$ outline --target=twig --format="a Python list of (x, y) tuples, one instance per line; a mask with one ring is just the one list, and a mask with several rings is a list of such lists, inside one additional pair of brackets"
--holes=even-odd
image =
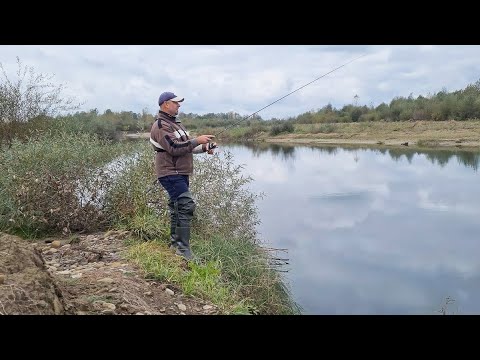
[(276, 271), (279, 272), (283, 272), (285, 273), (289, 271), (290, 270), (283, 270), (272, 268), (268, 268), (268, 270)]
[(281, 258), (273, 257), (272, 260), (285, 261), (289, 261), (289, 259), (287, 258)]
[(0, 311), (0, 315), (8, 315), (8, 314), (5, 309), (3, 304), (0, 300), (0, 305), (2, 306), (3, 310), (3, 312)]
[(129, 304), (135, 306), (139, 306), (146, 309), (150, 309), (150, 307), (147, 302), (146, 302), (140, 297), (134, 294), (127, 290), (125, 290), (122, 292), (132, 295), (132, 296), (134, 299), (135, 300), (133, 304), (129, 299), (124, 296), (123, 295), (123, 300), (124, 300)]
[(289, 263), (287, 262), (270, 262), (269, 265), (272, 266), (282, 266), (289, 265)]
[(12, 294), (14, 298), (13, 301), (17, 301), (16, 300), (15, 292), (13, 291), (14, 287), (15, 289), (20, 291), (23, 292), (27, 299), (28, 300), (33, 302), (33, 300), (24, 289), (16, 285), (12, 284), (13, 285), (7, 285), (10, 287)]
[(268, 251), (288, 251), (288, 249), (286, 248), (274, 248), (262, 247), (263, 250)]

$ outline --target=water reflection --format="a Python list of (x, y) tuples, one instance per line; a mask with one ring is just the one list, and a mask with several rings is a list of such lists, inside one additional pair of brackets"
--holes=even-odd
[(480, 225), (479, 153), (450, 150), (379, 149), (375, 148), (327, 146), (317, 147), (282, 147), (263, 145), (223, 147), (232, 151), (237, 162), (245, 165), (245, 172), (253, 177), (252, 190), (264, 192), (266, 196), (258, 205), (262, 223), (259, 227), (260, 236), (276, 248), (287, 248), (291, 267), (287, 275), (295, 298), (307, 314), (434, 314), (448, 295), (456, 299), (460, 313), (480, 313), (480, 265), (478, 261)]
[(240, 145), (236, 145), (240, 147), (245, 147), (251, 150), (253, 156), (258, 157), (266, 153), (270, 154), (275, 159), (281, 158), (279, 159), (286, 161), (290, 159), (295, 159), (295, 146), (291, 145), (283, 145), (264, 143), (247, 143)]
[[(302, 147), (311, 149), (312, 152), (318, 152), (335, 155), (340, 150), (347, 152), (351, 152), (355, 161), (359, 161), (362, 152), (372, 152), (389, 155), (392, 160), (398, 161), (405, 158), (410, 164), (415, 156), (424, 156), (433, 163), (443, 167), (449, 163), (453, 159), (457, 160), (459, 164), (469, 167), (477, 171), (480, 163), (480, 153), (470, 151), (455, 149), (421, 149), (423, 150), (404, 148), (367, 148), (364, 146), (358, 146), (340, 147), (336, 145), (313, 145), (311, 146), (302, 146)], [(266, 153), (271, 154), (274, 159), (280, 159), (284, 161), (295, 159), (296, 155), (295, 151), (296, 145), (285, 145), (265, 143), (244, 143), (246, 144), (229, 145), (230, 148), (241, 147), (246, 147), (252, 151), (253, 156), (258, 157)]]

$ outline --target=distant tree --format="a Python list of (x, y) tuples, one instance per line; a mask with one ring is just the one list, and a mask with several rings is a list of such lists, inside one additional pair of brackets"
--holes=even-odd
[(0, 84), (0, 123), (15, 122), (25, 122), (31, 119), (41, 116), (48, 116), (53, 117), (59, 114), (63, 111), (68, 111), (77, 109), (82, 105), (81, 103), (75, 104), (75, 98), (66, 98), (62, 94), (65, 88), (64, 85), (56, 85), (50, 82), (54, 75), (36, 74), (33, 67), (23, 66), (18, 56), (16, 57), (18, 67), (16, 80), (10, 80), (1, 62), (0, 69), (2, 73), (2, 77)]
[(333, 112), (333, 108), (331, 104), (332, 103), (329, 103), (323, 107), (321, 111), (323, 111), (327, 113), (328, 112)]
[(362, 110), (360, 108), (356, 107), (351, 111), (351, 118), (353, 122), (357, 122), (362, 114)]

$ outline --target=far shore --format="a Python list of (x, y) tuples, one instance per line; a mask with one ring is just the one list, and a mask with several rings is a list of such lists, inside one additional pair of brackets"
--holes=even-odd
[[(323, 124), (295, 124), (295, 133), (285, 133), (273, 136), (263, 133), (253, 140), (262, 142), (295, 145), (334, 145), (403, 147), (440, 148), (452, 148), (474, 150), (480, 149), (480, 121), (475, 119), (470, 121), (415, 121), (393, 122), (347, 123)], [(126, 138), (149, 138), (149, 132), (126, 134)], [(221, 144), (221, 138), (216, 141)]]
[(345, 139), (341, 138), (331, 139), (295, 137), (277, 137), (263, 140), (268, 143), (299, 145), (340, 145), (361, 146), (359, 145), (370, 146), (400, 147), (433, 148), (450, 148), (480, 150), (480, 141), (460, 141), (452, 139), (443, 139), (420, 143), (416, 140), (402, 138), (402, 139), (389, 138), (389, 140), (350, 139)]

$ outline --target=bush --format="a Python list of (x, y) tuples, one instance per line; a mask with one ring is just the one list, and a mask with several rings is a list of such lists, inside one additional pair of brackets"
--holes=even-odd
[(103, 210), (104, 205), (102, 198), (115, 179), (109, 170), (104, 166), (107, 162), (120, 155), (126, 149), (90, 135), (55, 134), (41, 139), (30, 139), (24, 143), (14, 140), (9, 148), (0, 153), (0, 228), (27, 231), (33, 236), (46, 232), (62, 231), (66, 233), (100, 228), (108, 223), (108, 216)]
[(165, 192), (161, 189), (156, 178), (154, 170), (154, 156), (151, 146), (148, 142), (141, 143), (136, 141), (132, 142), (137, 149), (134, 154), (122, 160), (124, 171), (117, 178), (115, 183), (106, 196), (106, 211), (113, 216), (111, 217), (118, 225), (131, 231), (138, 237), (144, 240), (150, 240), (167, 238), (170, 230), (168, 214), (167, 199)]
[[(207, 236), (214, 228), (216, 234), (221, 234), (228, 237), (242, 237), (255, 242), (256, 235), (255, 228), (259, 221), (256, 212), (255, 202), (258, 197), (243, 187), (252, 180), (241, 175), (242, 167), (233, 165), (232, 155), (228, 152), (224, 152), (223, 158), (219, 156), (194, 155), (194, 173), (190, 180), (190, 188), (196, 200), (197, 204), (192, 225), (193, 234), (202, 237)], [(138, 235), (145, 239), (155, 239), (166, 238), (169, 230), (169, 223), (167, 202), (168, 196), (156, 179), (154, 171), (154, 154), (149, 143), (144, 142), (137, 146), (138, 150), (135, 155), (123, 160), (122, 167), (126, 170), (117, 177), (116, 181), (106, 196), (106, 211), (112, 214), (113, 218), (120, 223), (132, 227), (134, 218), (137, 225), (144, 223), (141, 227), (135, 226)], [(150, 219), (152, 223), (147, 225), (146, 219)]]
[(6, 71), (0, 62), (0, 68), (3, 76), (3, 80), (0, 84), (0, 122), (4, 123), (11, 122), (26, 122), (33, 118), (40, 116), (55, 116), (64, 111), (73, 110), (79, 108), (81, 104), (75, 104), (75, 98), (64, 98), (62, 94), (65, 85), (57, 85), (50, 82), (54, 75), (36, 74), (33, 67), (23, 66), (18, 56), (17, 61), (18, 68), (16, 81), (11, 81)]
[(270, 135), (274, 136), (278, 135), (282, 133), (290, 133), (294, 132), (294, 127), (292, 123), (290, 122), (285, 122), (285, 123), (278, 125), (273, 125), (270, 131)]
[(228, 237), (242, 237), (255, 241), (256, 235), (255, 228), (259, 221), (256, 211), (256, 200), (259, 196), (251, 193), (244, 187), (253, 180), (242, 175), (242, 165), (234, 165), (233, 156), (230, 152), (224, 151), (213, 156), (201, 155), (195, 157), (195, 167), (194, 174), (191, 179), (191, 190), (197, 202), (194, 221), (194, 229), (204, 235), (209, 234), (213, 228), (216, 234), (221, 234)]

